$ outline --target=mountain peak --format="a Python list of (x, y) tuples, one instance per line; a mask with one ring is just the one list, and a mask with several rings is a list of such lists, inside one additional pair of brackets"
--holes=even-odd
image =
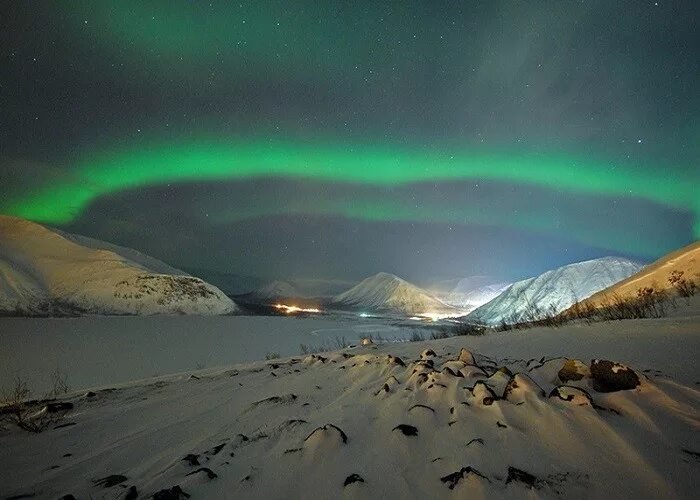
[(358, 284), (345, 292), (338, 295), (333, 299), (336, 303), (351, 307), (377, 311), (390, 311), (413, 315), (418, 315), (431, 312), (443, 312), (452, 311), (456, 314), (457, 310), (439, 300), (426, 291), (410, 283), (395, 275), (384, 272), (380, 272), (363, 280)]

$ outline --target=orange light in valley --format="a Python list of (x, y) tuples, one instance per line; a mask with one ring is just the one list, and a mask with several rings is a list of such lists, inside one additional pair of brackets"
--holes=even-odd
[(301, 307), (282, 304), (275, 304), (274, 307), (278, 309), (283, 311), (288, 314), (300, 312), (315, 313), (320, 313), (322, 310), (315, 308), (301, 308)]
[(452, 313), (425, 312), (417, 316), (413, 316), (408, 319), (415, 320), (426, 320), (435, 322), (440, 320), (454, 317), (456, 315)]

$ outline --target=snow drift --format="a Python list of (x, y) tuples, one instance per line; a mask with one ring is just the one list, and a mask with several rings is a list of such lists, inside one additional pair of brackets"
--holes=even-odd
[(516, 282), (494, 299), (471, 312), (465, 319), (489, 325), (495, 325), (502, 322), (513, 323), (538, 320), (549, 314), (556, 314), (566, 309), (575, 303), (599, 291), (632, 275), (641, 269), (642, 265), (624, 258), (610, 257), (596, 259), (572, 264), (546, 272), (539, 276)]
[(54, 230), (20, 218), (0, 216), (0, 312), (7, 314), (32, 315), (95, 314), (223, 314), (236, 310), (235, 304), (219, 289), (153, 258), (136, 251), (85, 237)]
[[(678, 333), (677, 326), (656, 321), (633, 349), (628, 338), (641, 338), (633, 321), (620, 358), (612, 357), (608, 344), (619, 344), (617, 328), (604, 330), (591, 347), (591, 330), (601, 325), (558, 331), (549, 329), (516, 336), (535, 338), (513, 342), (513, 335), (494, 334), (472, 339), (460, 337), (431, 342), (376, 345), (171, 376), (62, 395), (57, 401), (27, 403), (26, 414), (52, 408), (56, 424), (37, 435), (9, 423), (0, 433), (0, 481), (3, 497), (26, 498), (208, 498), (427, 498), (532, 499), (696, 498), (700, 418), (694, 372), (685, 380), (670, 377), (667, 370), (694, 364), (693, 349), (664, 349), (671, 362), (660, 364), (658, 338), (668, 347), (669, 332)], [(474, 348), (471, 341), (492, 344), (486, 352)], [(546, 347), (569, 358), (544, 356)]]

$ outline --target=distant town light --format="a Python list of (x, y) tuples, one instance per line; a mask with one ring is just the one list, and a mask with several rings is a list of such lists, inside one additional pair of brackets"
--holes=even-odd
[(315, 308), (303, 308), (296, 306), (281, 304), (275, 304), (274, 307), (283, 311), (288, 314), (300, 312), (313, 313), (320, 313), (322, 310)]

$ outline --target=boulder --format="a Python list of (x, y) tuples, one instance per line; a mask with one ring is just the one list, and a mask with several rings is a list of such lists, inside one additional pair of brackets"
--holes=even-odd
[(458, 360), (461, 361), (467, 365), (476, 365), (476, 363), (473, 354), (468, 350), (464, 348), (461, 348), (459, 355)]
[(589, 393), (581, 388), (565, 385), (561, 385), (552, 390), (549, 395), (550, 398), (556, 398), (568, 404), (576, 406), (593, 406), (593, 401)]
[(505, 388), (503, 394), (503, 399), (516, 403), (523, 401), (529, 397), (536, 398), (541, 398), (545, 396), (544, 390), (534, 381), (528, 376), (524, 374), (518, 373), (511, 378)]
[(593, 382), (593, 389), (599, 392), (613, 392), (633, 389), (640, 385), (640, 380), (637, 374), (630, 368), (622, 364), (606, 360), (599, 360), (595, 359), (591, 361), (590, 371)]
[(558, 373), (558, 377), (561, 382), (565, 384), (571, 381), (578, 381), (591, 374), (587, 366), (582, 362), (576, 359), (567, 359)]

